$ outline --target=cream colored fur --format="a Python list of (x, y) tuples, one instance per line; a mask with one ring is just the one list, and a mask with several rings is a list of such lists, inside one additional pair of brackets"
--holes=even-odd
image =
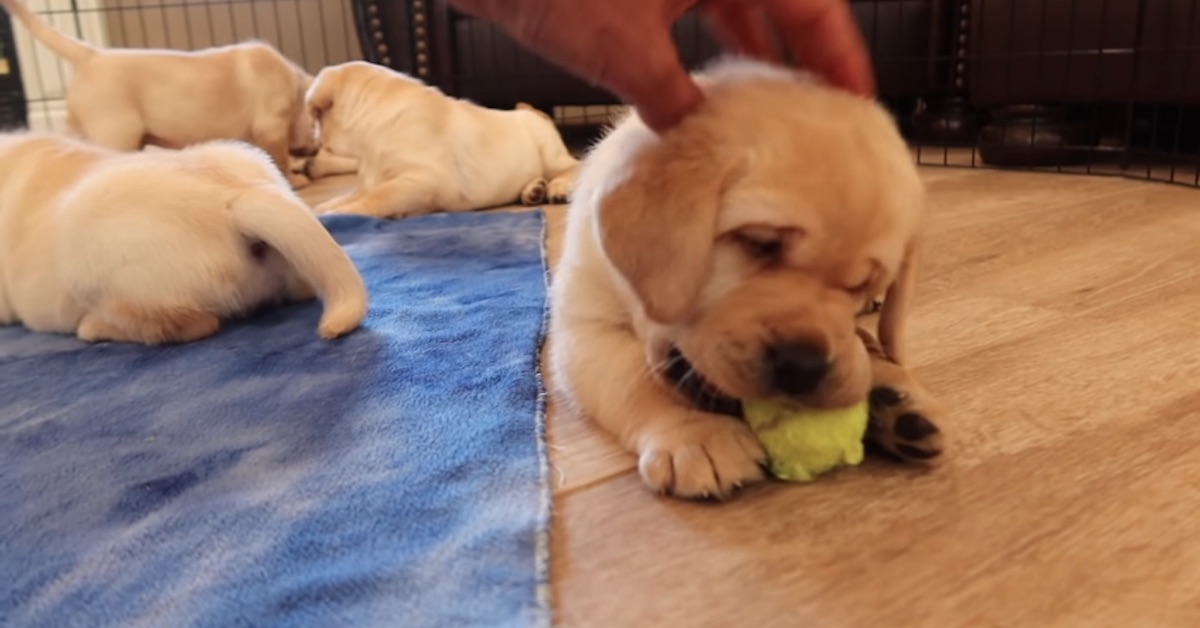
[(222, 319), (246, 314), (263, 304), (320, 297), (325, 303), (318, 334), (331, 339), (357, 329), (367, 312), (367, 291), (351, 260), (291, 190), (263, 151), (234, 141), (201, 144), (178, 151), (123, 153), (57, 135), (0, 133), (0, 305), (0, 324), (22, 324), (35, 331), (74, 334), (86, 341), (125, 341), (151, 344), (197, 340), (217, 332)]
[[(872, 384), (872, 362), (855, 330), (856, 314), (876, 295), (885, 295), (879, 333), (889, 357), (904, 365), (904, 322), (912, 288), (919, 226), (924, 204), (923, 185), (889, 113), (873, 102), (817, 84), (805, 75), (736, 58), (720, 62), (698, 77), (708, 97), (699, 110), (660, 138), (633, 115), (620, 122), (584, 160), (570, 209), (563, 254), (553, 284), (549, 361), (565, 407), (587, 415), (638, 456), (640, 474), (649, 487), (684, 497), (727, 496), (737, 487), (762, 478), (763, 451), (743, 421), (698, 410), (660, 377), (674, 346), (709, 384), (733, 398), (786, 398), (816, 408), (842, 407), (865, 399)], [(828, 371), (808, 391), (797, 392), (780, 383), (779, 354), (797, 345), (817, 354)]]
[(29, 30), (31, 34), (70, 64), (73, 74), (67, 87), (66, 102), (72, 132), (94, 143), (117, 150), (132, 151), (148, 145), (173, 148), (219, 139), (247, 141), (265, 150), (293, 185), (307, 184), (307, 179), (289, 172), (289, 152), (307, 154), (316, 150), (313, 123), (302, 103), (312, 77), (265, 42), (249, 42), (194, 51), (155, 49), (101, 49), (74, 39), (57, 30), (19, 0), (0, 0), (1, 4)]
[[(353, 213), (388, 218), (401, 218), (438, 211), (461, 212), (498, 206), (521, 201), (531, 205), (545, 201), (565, 202), (578, 168), (549, 117), (524, 105), (511, 112), (491, 109), (453, 98), (406, 75), (372, 64), (356, 61), (325, 68), (316, 75), (306, 100), (318, 125), (322, 150), (309, 169), (315, 177), (355, 167), (360, 187), (353, 193), (333, 199), (317, 207), (317, 212)], [(330, 155), (349, 159), (330, 165)]]

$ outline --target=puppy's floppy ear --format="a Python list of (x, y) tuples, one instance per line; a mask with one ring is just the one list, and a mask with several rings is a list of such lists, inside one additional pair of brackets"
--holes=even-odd
[(305, 98), (306, 106), (311, 113), (317, 115), (329, 109), (332, 105), (337, 81), (334, 73), (322, 71), (310, 83)]
[(685, 315), (698, 296), (711, 269), (718, 214), (730, 168), (719, 164), (715, 147), (704, 150), (703, 138), (693, 136), (685, 139), (674, 133), (635, 157), (628, 177), (605, 196), (599, 204), (597, 220), (601, 246), (609, 261), (631, 286), (651, 319), (661, 323), (677, 321)]
[(878, 337), (883, 349), (891, 360), (902, 365), (907, 362), (907, 340), (905, 327), (915, 289), (916, 269), (918, 261), (920, 242), (915, 237), (905, 248), (903, 259), (895, 279), (886, 291), (878, 322)]

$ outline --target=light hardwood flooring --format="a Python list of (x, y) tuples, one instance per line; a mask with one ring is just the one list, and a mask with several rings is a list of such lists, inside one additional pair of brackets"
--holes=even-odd
[[(810, 485), (765, 484), (721, 505), (688, 503), (652, 495), (639, 482), (634, 461), (588, 423), (550, 409), (549, 430), (556, 495), (552, 547), (552, 576), (556, 623), (561, 626), (630, 627), (1086, 627), (1155, 628), (1200, 626), (1200, 191), (1123, 179), (926, 167), (930, 198), (926, 253), (910, 342), (919, 375), (947, 408), (948, 457), (943, 467), (927, 473), (876, 460)], [(550, 207), (549, 251), (553, 261), (560, 248), (563, 207)], [(335, 182), (320, 182), (304, 194), (315, 199), (328, 195)]]

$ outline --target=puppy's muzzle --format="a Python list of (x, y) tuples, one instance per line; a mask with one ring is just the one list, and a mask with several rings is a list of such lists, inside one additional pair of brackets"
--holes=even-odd
[(805, 342), (788, 342), (769, 346), (766, 353), (767, 366), (773, 388), (780, 393), (794, 397), (800, 397), (812, 394), (823, 383), (831, 368), (826, 352), (821, 348)]

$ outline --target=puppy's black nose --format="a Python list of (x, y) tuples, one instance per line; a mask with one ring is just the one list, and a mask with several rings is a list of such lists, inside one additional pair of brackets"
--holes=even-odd
[(787, 395), (804, 395), (812, 393), (817, 388), (828, 373), (829, 365), (824, 351), (813, 345), (800, 342), (791, 342), (768, 347), (767, 356), (773, 387), (778, 391)]

